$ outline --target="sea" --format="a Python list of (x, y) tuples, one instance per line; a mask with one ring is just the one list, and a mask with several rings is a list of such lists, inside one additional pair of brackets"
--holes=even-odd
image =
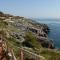
[(36, 22), (40, 23), (47, 24), (50, 29), (50, 32), (48, 33), (48, 37), (53, 40), (54, 44), (55, 44), (55, 48), (59, 48), (60, 50), (60, 19), (35, 19)]

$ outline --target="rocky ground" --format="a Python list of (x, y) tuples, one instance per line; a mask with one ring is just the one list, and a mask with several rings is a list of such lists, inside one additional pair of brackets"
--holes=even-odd
[[(57, 52), (57, 50), (53, 48), (55, 48), (53, 41), (49, 39), (48, 34), (50, 30), (48, 26), (45, 24), (41, 24), (34, 21), (30, 19), (18, 16), (14, 16), (9, 14), (5, 14), (1, 12), (0, 13), (0, 36), (1, 34), (6, 41), (7, 43), (8, 41), (8, 46), (13, 48), (15, 53), (16, 57), (18, 57), (18, 55), (17, 51), (19, 51), (19, 48), (22, 47), (28, 50), (29, 51), (42, 56), (46, 58), (46, 60), (49, 60), (50, 58), (53, 59), (60, 59), (58, 56), (60, 56), (60, 52)], [(54, 56), (52, 58), (52, 52)], [(55, 57), (56, 56), (58, 57)]]

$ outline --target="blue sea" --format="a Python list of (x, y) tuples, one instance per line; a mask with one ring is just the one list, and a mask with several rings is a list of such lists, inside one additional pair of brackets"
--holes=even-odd
[(48, 33), (49, 38), (53, 39), (54, 43), (56, 48), (60, 48), (60, 19), (37, 19), (34, 21), (38, 21), (36, 22), (47, 24), (49, 26), (50, 30), (49, 35)]

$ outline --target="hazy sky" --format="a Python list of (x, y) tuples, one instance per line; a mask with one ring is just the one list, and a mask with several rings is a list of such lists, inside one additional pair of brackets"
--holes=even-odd
[(1, 11), (12, 14), (23, 16), (27, 17), (40, 18), (60, 18), (60, 0), (0, 0), (0, 11)]

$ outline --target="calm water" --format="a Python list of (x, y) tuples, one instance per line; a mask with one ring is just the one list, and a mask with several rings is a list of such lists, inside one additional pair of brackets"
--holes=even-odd
[(47, 24), (50, 28), (51, 29), (49, 35), (48, 33), (49, 38), (53, 39), (53, 40), (55, 44), (56, 48), (60, 48), (60, 20), (35, 20), (38, 22)]

